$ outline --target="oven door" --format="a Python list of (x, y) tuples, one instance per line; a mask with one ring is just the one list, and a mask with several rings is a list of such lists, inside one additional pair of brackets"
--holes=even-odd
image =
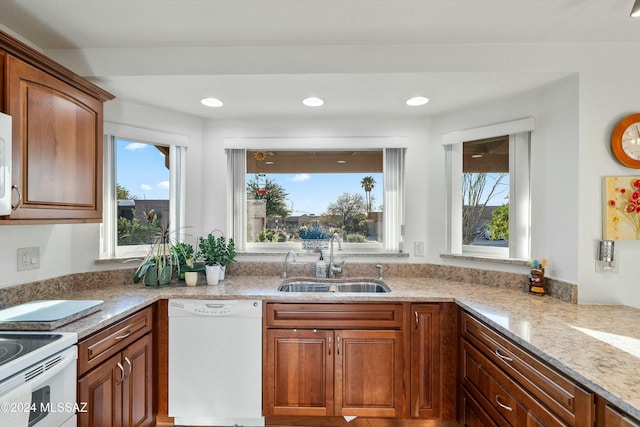
[(32, 393), (31, 411), (29, 419), (29, 427), (57, 427), (71, 425), (75, 425), (76, 410), (84, 410), (76, 403), (76, 392), (77, 376), (76, 372), (77, 347), (73, 346), (46, 359), (32, 366), (0, 383), (0, 389), (5, 392), (26, 382), (30, 385)]

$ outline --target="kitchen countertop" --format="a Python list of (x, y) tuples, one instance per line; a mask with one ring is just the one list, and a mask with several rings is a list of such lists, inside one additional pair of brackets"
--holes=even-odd
[(160, 299), (179, 298), (224, 299), (253, 299), (304, 302), (364, 302), (387, 301), (454, 302), (459, 305), (558, 369), (635, 417), (640, 419), (640, 310), (625, 306), (613, 305), (586, 305), (570, 304), (553, 298), (534, 296), (521, 291), (431, 278), (388, 277), (384, 279), (393, 292), (385, 294), (327, 293), (289, 293), (276, 291), (282, 279), (272, 276), (239, 276), (227, 278), (221, 285), (189, 287), (178, 285), (156, 288), (133, 285), (106, 286), (99, 289), (78, 290), (64, 296), (68, 299), (104, 299), (102, 310), (60, 328), (59, 331), (76, 332), (80, 339)]

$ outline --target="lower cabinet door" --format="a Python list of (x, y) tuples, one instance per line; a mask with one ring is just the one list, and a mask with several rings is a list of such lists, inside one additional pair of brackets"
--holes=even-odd
[(126, 348), (122, 353), (122, 359), (124, 368), (126, 373), (125, 380), (122, 384), (122, 398), (123, 426), (136, 427), (153, 425), (153, 363), (152, 334), (147, 334)]
[(263, 405), (264, 415), (294, 415), (329, 416), (334, 414), (333, 389), (333, 354), (335, 350), (335, 344), (333, 340), (333, 331), (329, 330), (273, 329), (268, 329), (267, 333)]
[(403, 386), (403, 345), (402, 332), (390, 330), (335, 330), (335, 387), (336, 415), (347, 416), (396, 417), (402, 416), (404, 391)]
[(121, 384), (124, 379), (124, 372), (121, 366), (121, 354), (118, 353), (88, 373), (78, 381), (78, 401), (82, 403), (87, 403), (88, 412), (79, 412), (78, 417), (78, 426), (83, 427), (122, 426), (122, 401)]

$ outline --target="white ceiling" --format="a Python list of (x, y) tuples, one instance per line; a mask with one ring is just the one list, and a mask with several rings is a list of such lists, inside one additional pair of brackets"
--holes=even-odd
[[(94, 81), (123, 100), (170, 109), (213, 119), (297, 117), (302, 118), (361, 116), (408, 117), (438, 113), (508, 95), (517, 94), (558, 79), (575, 70), (544, 67), (531, 70), (508, 66), (503, 70), (482, 63), (483, 57), (470, 58), (478, 64), (472, 72), (462, 72), (463, 67), (431, 64), (428, 71), (411, 65), (411, 51), (418, 46), (441, 55), (437, 49), (469, 49), (509, 45), (546, 46), (569, 46), (578, 44), (633, 43), (640, 41), (640, 21), (628, 18), (633, 0), (54, 0), (0, 0), (0, 24), (35, 44), (47, 54)], [(432, 102), (421, 108), (408, 108), (403, 101), (419, 93), (429, 97)], [(200, 97), (215, 96), (226, 102), (222, 109), (208, 109), (199, 104)], [(326, 100), (325, 107), (310, 109), (299, 104), (305, 96), (318, 96)], [(360, 52), (371, 60), (359, 61)]]

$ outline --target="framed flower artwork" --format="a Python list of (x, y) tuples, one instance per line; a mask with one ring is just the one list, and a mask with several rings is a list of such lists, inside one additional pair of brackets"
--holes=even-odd
[(603, 240), (640, 240), (640, 176), (617, 176), (615, 177), (605, 177), (605, 208)]

